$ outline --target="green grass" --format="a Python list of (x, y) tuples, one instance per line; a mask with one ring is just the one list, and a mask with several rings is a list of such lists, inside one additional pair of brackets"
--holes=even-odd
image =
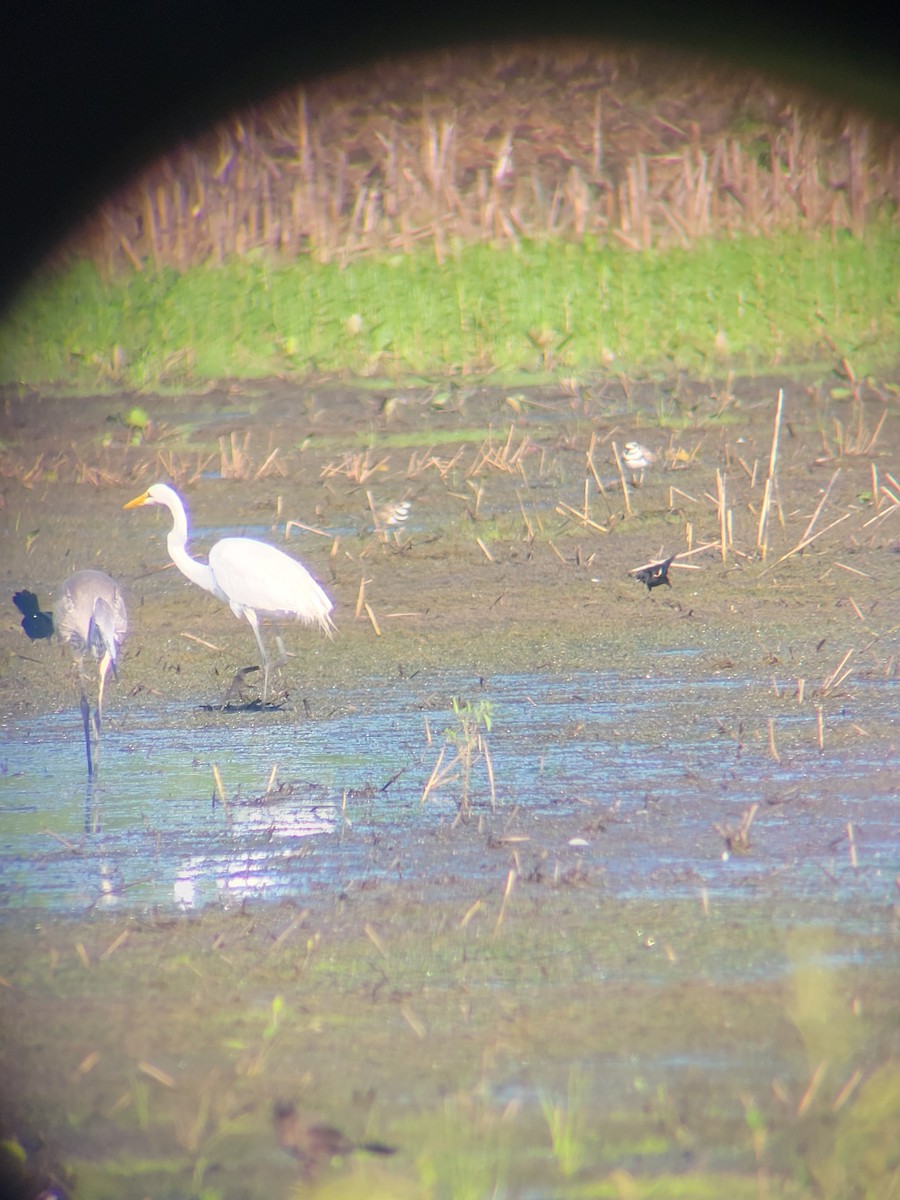
[(898, 344), (898, 232), (884, 225), (861, 241), (848, 236), (746, 238), (646, 253), (556, 242), (501, 249), (479, 245), (463, 247), (441, 267), (430, 253), (360, 260), (343, 267), (300, 259), (280, 267), (256, 258), (187, 272), (144, 272), (107, 284), (86, 261), (53, 278), (33, 284), (0, 326), (0, 382), (183, 387), (205, 379), (325, 372), (391, 378), (493, 373), (505, 380), (602, 370), (629, 372), (685, 370), (700, 374), (780, 368), (845, 354), (859, 372), (896, 359)]

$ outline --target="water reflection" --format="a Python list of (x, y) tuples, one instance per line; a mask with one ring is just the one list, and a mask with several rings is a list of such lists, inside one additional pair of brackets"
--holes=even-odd
[[(559, 881), (581, 878), (618, 896), (659, 896), (782, 889), (788, 894), (859, 897), (887, 903), (900, 862), (900, 823), (881, 738), (839, 737), (865, 714), (885, 710), (884, 684), (860, 682), (842, 712), (829, 718), (832, 747), (820, 754), (813, 716), (795, 706), (779, 720), (785, 754), (775, 763), (762, 736), (771, 710), (769, 684), (732, 678), (693, 681), (688, 689), (677, 675), (645, 677), (584, 673), (493, 676), (485, 687), (463, 674), (421, 676), (336, 695), (335, 716), (310, 722), (289, 712), (207, 713), (174, 702), (140, 710), (120, 701), (104, 729), (104, 772), (87, 786), (68, 711), (6, 722), (6, 768), (0, 777), (0, 902), (78, 912), (97, 904), (133, 909), (239, 902), (249, 897), (284, 898), (384, 878), (479, 878), (491, 887), (505, 879), (512, 860), (522, 874)], [(491, 703), (490, 751), (497, 812), (491, 812), (488, 782), (476, 761), (470, 782), (473, 821), (454, 828), (460, 793), (459, 771), (420, 802), (439, 753), (456, 719), (449, 705), (453, 695), (478, 695)], [(717, 827), (733, 826), (757, 803), (749, 853), (728, 856)], [(853, 862), (846, 842), (848, 824), (856, 829)], [(223, 805), (214, 782), (213, 765), (221, 772)]]
[(174, 879), (173, 900), (184, 909), (208, 900), (208, 884), (212, 879), (220, 897), (241, 899), (250, 896), (263, 896), (284, 887), (285, 878), (307, 855), (301, 839), (332, 832), (340, 819), (335, 805), (320, 804), (298, 809), (285, 809), (275, 814), (259, 809), (240, 809), (231, 821), (231, 832), (236, 848), (232, 856), (213, 856), (193, 855), (180, 866)]

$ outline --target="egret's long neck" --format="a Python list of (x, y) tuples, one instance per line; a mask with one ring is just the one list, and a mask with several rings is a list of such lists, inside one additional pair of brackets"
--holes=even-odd
[(167, 537), (167, 545), (170, 556), (177, 567), (188, 579), (207, 591), (215, 592), (216, 587), (213, 573), (209, 566), (193, 558), (186, 550), (188, 531), (186, 512), (172, 508), (173, 526)]

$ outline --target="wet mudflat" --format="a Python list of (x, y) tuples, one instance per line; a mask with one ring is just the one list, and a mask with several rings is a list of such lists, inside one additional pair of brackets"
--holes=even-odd
[[(27, 585), (48, 601), (71, 570), (99, 565), (127, 586), (132, 630), (107, 705), (99, 777), (88, 787), (68, 658), (56, 646), (26, 642), (11, 604), (2, 631), (2, 1038), (4, 1135), (17, 1138), (26, 1170), (55, 1174), (75, 1196), (376, 1196), (889, 1195), (897, 1185), (897, 886), (900, 834), (896, 803), (897, 417), (888, 390), (761, 380), (737, 383), (378, 392), (270, 384), (140, 402), (154, 425), (125, 428), (134, 399), (6, 396), (2, 580), (7, 593)], [(261, 536), (287, 548), (311, 568), (335, 599), (338, 639), (284, 627), (291, 658), (278, 677), (278, 708), (254, 709), (254, 672), (227, 712), (217, 707), (236, 671), (256, 661), (251, 630), (166, 565), (167, 514), (121, 512), (124, 501), (163, 476), (180, 486), (191, 508), (198, 555), (226, 531)], [(316, 1156), (272, 1124), (279, 1099), (361, 1141), (390, 1143), (396, 1155)], [(778, 386), (786, 404), (765, 561), (756, 544)], [(627, 572), (676, 552), (670, 587), (642, 588)], [(633, 439), (658, 455), (641, 479), (615, 460)], [(379, 514), (407, 498), (411, 514), (398, 526)]]

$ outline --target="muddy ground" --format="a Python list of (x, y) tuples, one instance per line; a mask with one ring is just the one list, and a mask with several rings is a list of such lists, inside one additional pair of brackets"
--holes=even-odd
[[(468, 814), (446, 813), (405, 858), (395, 883), (381, 870), (273, 904), (251, 899), (189, 913), (159, 908), (49, 910), (40, 889), (5, 888), (1, 979), (4, 1153), (30, 1196), (48, 1172), (76, 1196), (565, 1196), (707, 1195), (886, 1196), (896, 1187), (900, 1076), (896, 1062), (897, 822), (883, 805), (877, 818), (893, 865), (850, 899), (838, 886), (795, 897), (788, 881), (762, 871), (756, 889), (671, 899), (612, 888), (599, 866), (561, 866), (548, 847), (614, 819), (586, 782), (576, 810), (527, 821), (509, 796), (493, 812), (480, 785)], [(49, 602), (71, 570), (99, 565), (126, 586), (132, 631), (108, 703), (110, 738), (130, 705), (173, 706), (180, 730), (205, 721), (237, 670), (256, 661), (251, 630), (167, 566), (165, 511), (121, 506), (157, 478), (173, 479), (189, 501), (199, 554), (226, 528), (283, 543), (285, 522), (294, 521), (287, 544), (334, 596), (337, 639), (290, 627), (275, 712), (222, 714), (221, 721), (325, 722), (378, 704), (388, 682), (419, 679), (422, 710), (446, 725), (453, 696), (476, 703), (504, 673), (678, 672), (685, 686), (724, 674), (772, 689), (770, 705), (755, 687), (724, 739), (751, 748), (767, 803), (778, 803), (777, 766), (800, 745), (842, 764), (865, 742), (872, 777), (818, 781), (815, 799), (834, 859), (865, 873), (865, 820), (850, 817), (896, 762), (896, 708), (888, 699), (896, 670), (900, 532), (897, 382), (858, 383), (836, 373), (808, 382), (779, 378), (710, 383), (601, 381), (536, 388), (302, 386), (282, 381), (222, 386), (194, 396), (57, 397), (8, 392), (3, 398), (2, 591), (28, 586)], [(0, 710), (6, 723), (71, 709), (73, 762), (82, 754), (66, 655), (47, 644), (27, 642), (10, 603), (0, 633)], [(289, 1098), (359, 1141), (391, 1142), (396, 1155), (291, 1155), (272, 1128), (272, 1103)], [(756, 544), (779, 388), (785, 401), (765, 559)], [(673, 729), (658, 703), (625, 732), (652, 756)], [(676, 552), (671, 585), (648, 592), (628, 572)], [(658, 455), (640, 480), (615, 462), (631, 439)], [(402, 526), (379, 525), (372, 512), (407, 498), (413, 508)], [(722, 853), (765, 854), (733, 829), (719, 832)], [(10, 811), (24, 800), (7, 761), (2, 794)], [(491, 862), (480, 874), (447, 866), (458, 852)], [(821, 859), (821, 833), (791, 853)], [(251, 672), (238, 699), (252, 703), (257, 685)], [(700, 801), (717, 781), (695, 780)]]

